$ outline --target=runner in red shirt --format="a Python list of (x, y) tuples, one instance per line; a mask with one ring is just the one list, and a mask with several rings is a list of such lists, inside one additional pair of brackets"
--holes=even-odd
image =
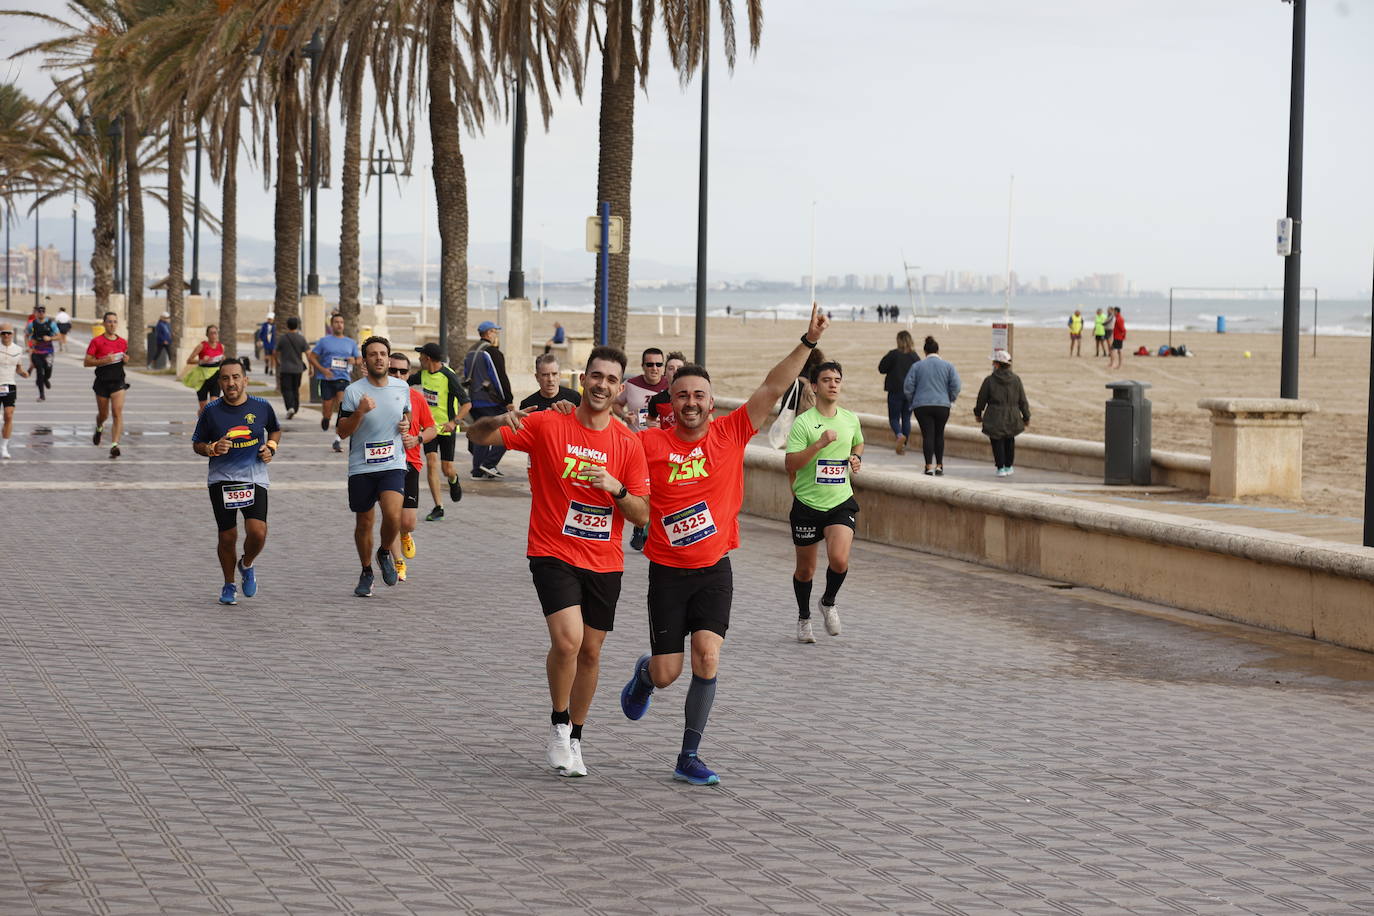
[(588, 773), (582, 758), (582, 732), (597, 685), (601, 646), (612, 627), (623, 574), (622, 524), (647, 525), (649, 484), (643, 449), (637, 436), (612, 417), (611, 406), (623, 386), (626, 356), (616, 348), (595, 347), (588, 360), (581, 402), (574, 411), (546, 410), (531, 414), (521, 409), (478, 420), (466, 433), (474, 445), (499, 445), (529, 453), (529, 478), (532, 495), (527, 556), (552, 643), (546, 663), (552, 711), (547, 761), (562, 776), (584, 776)]
[(670, 686), (683, 672), (685, 638), (691, 638), (692, 676), (685, 703), (685, 731), (674, 777), (696, 785), (717, 784), (720, 779), (696, 756), (714, 698), (719, 655), (729, 623), (734, 582), (728, 552), (739, 545), (738, 517), (743, 503), (744, 453), (748, 442), (768, 418), (773, 407), (793, 383), (829, 323), (815, 304), (807, 331), (791, 353), (775, 366), (743, 407), (720, 419), (710, 419), (714, 406), (710, 378), (704, 367), (687, 365), (678, 370), (670, 388), (675, 423), (671, 429), (650, 429), (641, 435), (650, 473), (650, 526), (645, 552), (650, 561), (648, 600), (651, 653), (641, 656), (621, 694), (622, 711), (633, 721), (645, 715), (654, 689)]
[(123, 426), (123, 410), (126, 392), (130, 386), (126, 381), (124, 367), (128, 351), (127, 341), (117, 334), (118, 316), (113, 312), (106, 312), (103, 318), (104, 334), (92, 338), (82, 365), (96, 369), (93, 386), (97, 407), (96, 427), (92, 439), (94, 445), (99, 446), (103, 437), (106, 419), (112, 417), (112, 441), (109, 453), (111, 459), (118, 458), (121, 453), (119, 444)]
[[(391, 548), (396, 566), (398, 581), (406, 581), (406, 559), (416, 556), (416, 547), (412, 534), (417, 526), (417, 513), (419, 501), (419, 478), (424, 465), (422, 446), (437, 436), (437, 425), (424, 395), (414, 387), (410, 388), (410, 425), (402, 438), (406, 451), (407, 464), (403, 496), (402, 515), (397, 542)], [(405, 379), (409, 377), (411, 366), (409, 358), (405, 354), (392, 351), (388, 375)]]

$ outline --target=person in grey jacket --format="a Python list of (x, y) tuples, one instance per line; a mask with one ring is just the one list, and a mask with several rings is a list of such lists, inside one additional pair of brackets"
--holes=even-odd
[(993, 354), (994, 370), (982, 382), (973, 413), (982, 424), (982, 430), (990, 440), (998, 476), (1009, 476), (1013, 473), (1015, 437), (1028, 426), (1031, 418), (1023, 385), (1019, 377), (1010, 370), (1011, 356), (1006, 350), (998, 349)]
[(938, 356), (939, 344), (931, 335), (924, 339), (923, 348), (926, 358), (914, 364), (908, 372), (903, 388), (906, 397), (913, 410), (921, 432), (926, 475), (943, 476), (944, 434), (951, 407), (961, 391), (961, 381), (954, 366)]

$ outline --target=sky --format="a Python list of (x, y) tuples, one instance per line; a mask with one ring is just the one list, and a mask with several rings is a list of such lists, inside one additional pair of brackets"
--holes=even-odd
[[(998, 275), (1006, 269), (1011, 175), (1011, 262), (1021, 279), (1063, 285), (1086, 273), (1122, 273), (1140, 290), (1182, 286), (1282, 286), (1284, 265), (1275, 252), (1275, 223), (1286, 207), (1292, 5), (1278, 0), (862, 0), (766, 0), (761, 49), (728, 72), (717, 48), (710, 95), (709, 262), (712, 274), (796, 280), (811, 272), (811, 223), (814, 201), (817, 274), (902, 274), (903, 256), (928, 274), (953, 270)], [(1324, 297), (1369, 296), (1374, 243), (1374, 0), (1308, 0), (1302, 283), (1320, 288)], [(696, 259), (699, 82), (682, 87), (669, 67), (660, 37), (636, 111), (632, 250), (635, 258), (690, 269)], [(527, 143), (525, 260), (528, 277), (537, 265), (540, 247), (576, 251), (595, 206), (599, 70), (592, 60), (584, 99), (560, 98), (547, 133), (536, 120)], [(464, 138), (473, 243), (504, 244), (509, 236), (510, 127), (503, 115), (489, 119), (484, 136)], [(420, 184), (428, 158), (427, 122), (421, 114), (415, 178), (387, 189), (388, 231), (415, 233), (422, 216)], [(271, 196), (257, 179), (241, 174), (240, 233), (271, 225)], [(47, 79), (34, 59), (8, 64), (14, 79), (34, 95), (44, 93)], [(338, 238), (338, 191), (320, 191), (321, 238)], [(4, 57), (43, 33), (39, 26), (7, 24), (0, 45)], [(372, 248), (373, 190), (364, 200), (364, 262)], [(16, 7), (52, 10), (54, 2), (10, 0)], [(473, 264), (504, 276), (507, 264)], [(661, 279), (633, 267), (632, 281)], [(431, 261), (437, 256), (437, 230), (431, 228)]]

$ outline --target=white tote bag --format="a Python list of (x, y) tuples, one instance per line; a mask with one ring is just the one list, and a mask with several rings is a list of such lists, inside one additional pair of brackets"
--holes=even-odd
[(769, 442), (776, 450), (785, 448), (793, 423), (796, 417), (800, 399), (801, 380), (797, 378), (786, 396), (782, 400), (782, 406), (778, 415), (769, 430)]

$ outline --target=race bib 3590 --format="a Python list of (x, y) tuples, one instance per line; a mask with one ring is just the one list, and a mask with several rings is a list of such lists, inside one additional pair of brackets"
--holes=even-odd
[(251, 485), (246, 487), (226, 486), (222, 489), (222, 498), (224, 509), (241, 509), (251, 507), (255, 501), (255, 487)]

